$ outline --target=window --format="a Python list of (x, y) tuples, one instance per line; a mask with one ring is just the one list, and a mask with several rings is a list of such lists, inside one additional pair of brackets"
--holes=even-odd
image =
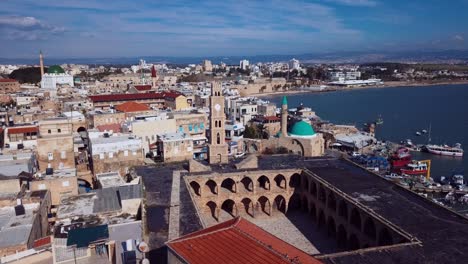
[(136, 156), (137, 152), (135, 150), (134, 152), (133, 150), (132, 155)]
[(200, 123), (200, 129), (204, 129), (204, 123)]
[(45, 190), (46, 189), (46, 185), (44, 184), (39, 184), (38, 189), (41, 190)]
[(128, 156), (128, 150), (124, 150), (124, 156)]
[(114, 154), (113, 156), (113, 152), (109, 152), (108, 154), (109, 158), (113, 158)]
[(51, 134), (51, 130), (49, 128), (48, 133), (49, 134)]
[(192, 131), (193, 127), (192, 128), (192, 124), (189, 124), (188, 129), (189, 127), (189, 131)]
[(183, 132), (183, 126), (179, 126), (179, 132)]
[(69, 181), (63, 181), (62, 184), (63, 187), (69, 187), (70, 185)]
[(66, 159), (66, 151), (61, 151), (61, 159)]
[(56, 132), (61, 133), (61, 129), (60, 128), (56, 130), (58, 131)]
[(51, 160), (53, 160), (53, 153), (49, 152), (48, 154), (48, 158), (49, 162)]
[(100, 153), (99, 156), (100, 159), (104, 159), (104, 153)]

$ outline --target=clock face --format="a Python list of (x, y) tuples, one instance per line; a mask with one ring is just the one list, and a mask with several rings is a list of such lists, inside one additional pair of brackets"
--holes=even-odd
[(222, 107), (218, 104), (215, 105), (215, 110), (219, 112), (221, 108)]

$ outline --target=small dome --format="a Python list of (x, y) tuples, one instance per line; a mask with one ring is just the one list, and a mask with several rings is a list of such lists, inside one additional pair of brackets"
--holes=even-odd
[(61, 67), (57, 65), (53, 65), (48, 68), (47, 73), (52, 74), (58, 74), (65, 73), (65, 72), (62, 67)]
[(296, 122), (292, 127), (290, 133), (291, 136), (314, 136), (315, 134), (315, 132), (311, 125), (304, 121), (298, 121), (300, 122)]

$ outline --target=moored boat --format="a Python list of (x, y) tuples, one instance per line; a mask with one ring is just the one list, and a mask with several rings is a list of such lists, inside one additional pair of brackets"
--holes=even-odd
[(399, 168), (404, 167), (412, 161), (411, 155), (409, 149), (404, 147), (399, 148), (396, 152), (394, 152), (390, 158), (390, 162), (392, 167), (395, 168)]
[(412, 162), (406, 165), (407, 166), (401, 169), (401, 173), (409, 175), (426, 175), (428, 172), (428, 164), (424, 162), (418, 161), (412, 161)]
[(433, 154), (447, 156), (462, 157), (464, 152), (464, 151), (461, 146), (462, 145), (458, 143), (454, 145), (456, 146), (451, 147), (447, 145), (426, 145), (425, 148), (428, 152)]

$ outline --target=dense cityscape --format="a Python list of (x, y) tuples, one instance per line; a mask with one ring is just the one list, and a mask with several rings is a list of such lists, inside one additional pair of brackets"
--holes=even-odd
[[(393, 58), (389, 52), (348, 52), (348, 56), (323, 55), (282, 55), (161, 57), (141, 56), (80, 58), (87, 47), (77, 50), (75, 40), (86, 37), (90, 43), (100, 37), (89, 32), (92, 27), (76, 20), (63, 28), (35, 18), (9, 15), (17, 4), (5, 0), (5, 15), (0, 11), (0, 32), (5, 34), (0, 60), (0, 263), (117, 264), (143, 263), (194, 264), (217, 263), (290, 263), (467, 263), (468, 257), (468, 186), (464, 171), (468, 166), (464, 153), (467, 108), (468, 57), (462, 32), (450, 37), (450, 43), (433, 42), (434, 50), (403, 52), (396, 49)], [(234, 15), (241, 33), (226, 26), (229, 16), (214, 20), (239, 35), (245, 43), (236, 42), (240, 49), (261, 46), (278, 51), (256, 35), (275, 43), (268, 30), (276, 27), (289, 38), (310, 34), (309, 20), (303, 24), (300, 16), (290, 20), (274, 3), (258, 16)], [(329, 31), (342, 36), (358, 36), (358, 32), (338, 19), (330, 18), (339, 7), (369, 9), (383, 6), (382, 1), (351, 1), (331, 0), (321, 4), (307, 2), (281, 3), (288, 12), (307, 17), (313, 15), (327, 21), (311, 31)], [(40, 4), (24, 1), (18, 7), (49, 7), (40, 12), (59, 14), (66, 9), (107, 17), (107, 7), (123, 17), (135, 11), (124, 1), (116, 1), (114, 8), (95, 3)], [(174, 13), (194, 15), (184, 18), (217, 36), (225, 36), (216, 27), (208, 28), (204, 18), (220, 7), (237, 13), (237, 6), (202, 1), (197, 8), (186, 2), (168, 6)], [(187, 33), (177, 26), (171, 34), (176, 52), (192, 55), (175, 30), (194, 38), (191, 44), (195, 52), (201, 47), (214, 48), (196, 41), (206, 37), (222, 46), (225, 41), (209, 35)], [(244, 22), (262, 22), (268, 12), (301, 29), (287, 30), (275, 22), (252, 33)], [(45, 45), (48, 38), (66, 38), (70, 31), (74, 37), (69, 50)], [(161, 11), (149, 24), (154, 27), (179, 20)], [(363, 46), (350, 40), (325, 35), (347, 49)], [(124, 36), (128, 32), (120, 17), (112, 21)], [(238, 4), (261, 10), (265, 7), (254, 2)], [(126, 42), (121, 39), (105, 48), (110, 51)], [(77, 33), (69, 25), (80, 25), (88, 31)], [(148, 19), (143, 17), (136, 20), (144, 26)], [(319, 40), (320, 49), (326, 49), (327, 43)], [(256, 46), (248, 46), (250, 33)], [(310, 43), (305, 40), (303, 50), (308, 51)], [(96, 46), (92, 54), (106, 50)], [(156, 10), (150, 3), (145, 10)]]

